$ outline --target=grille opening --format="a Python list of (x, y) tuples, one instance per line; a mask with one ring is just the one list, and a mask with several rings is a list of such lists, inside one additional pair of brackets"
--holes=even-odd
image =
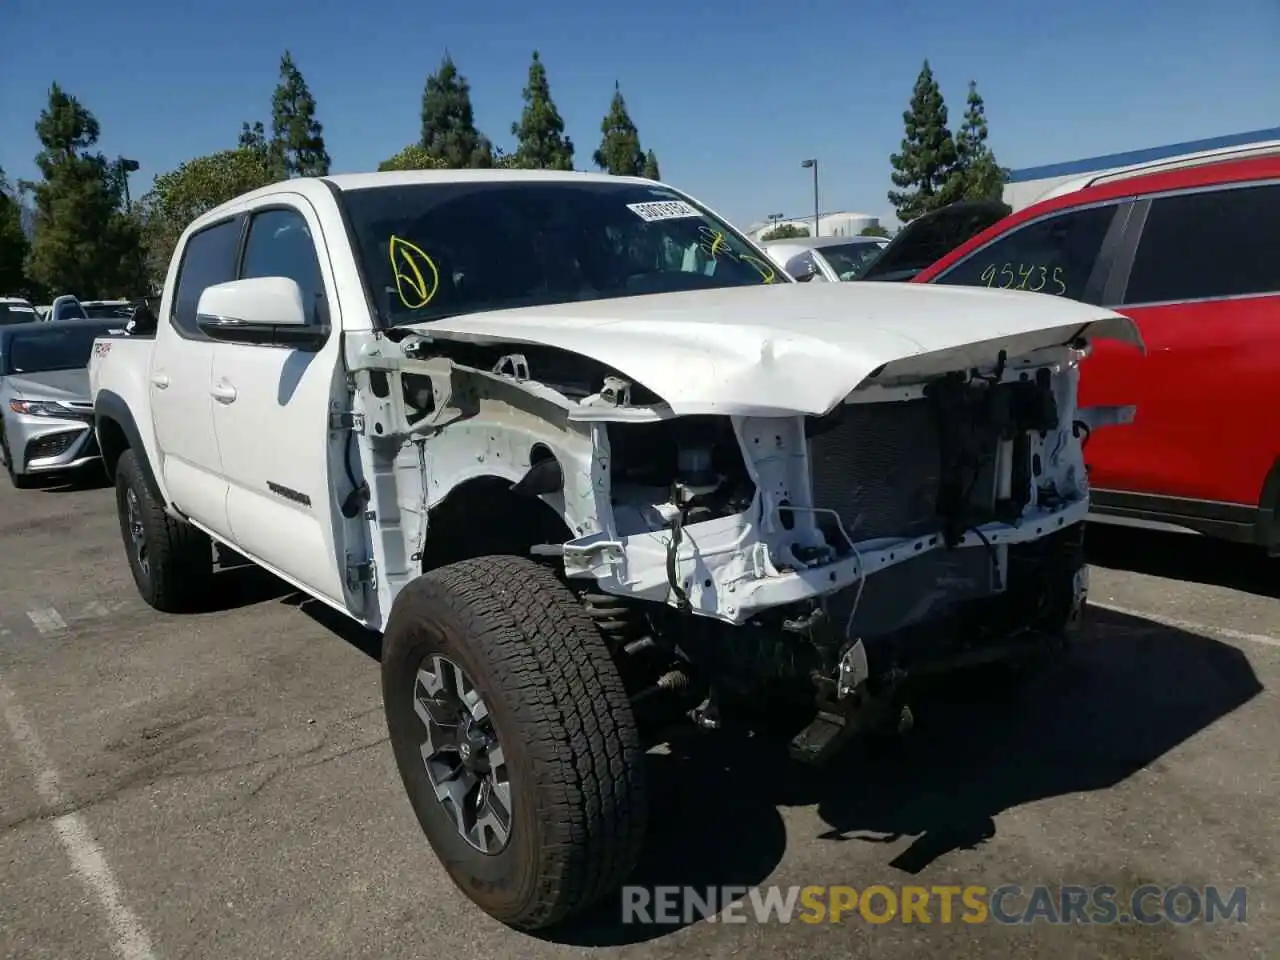
[(78, 437), (82, 435), (82, 431), (76, 430), (71, 430), (46, 435), (36, 438), (28, 442), (25, 449), (25, 460), (29, 463), (35, 460), (56, 457), (66, 453), (73, 445)]

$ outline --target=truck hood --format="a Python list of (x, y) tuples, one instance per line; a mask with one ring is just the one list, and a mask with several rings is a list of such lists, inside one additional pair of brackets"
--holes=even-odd
[(87, 369), (68, 370), (28, 373), (11, 375), (7, 379), (8, 386), (22, 397), (29, 400), (70, 401), (88, 401), (90, 397), (89, 377)]
[(410, 326), (428, 337), (484, 344), (544, 345), (580, 354), (606, 365), (661, 397), (676, 415), (709, 414), (776, 416), (826, 413), (874, 373), (885, 377), (934, 373), (993, 362), (1002, 348), (1011, 357), (1085, 337), (1120, 340), (1146, 352), (1136, 326), (1128, 318), (1104, 309), (1042, 294), (961, 287), (862, 282), (847, 284), (779, 284), (587, 301), (475, 313)]

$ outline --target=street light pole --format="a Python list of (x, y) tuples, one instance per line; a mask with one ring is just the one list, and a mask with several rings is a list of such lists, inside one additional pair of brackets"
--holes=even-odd
[(802, 160), (801, 168), (812, 168), (813, 172), (814, 214), (814, 237), (819, 236), (819, 196), (818, 173), (818, 160), (814, 158)]

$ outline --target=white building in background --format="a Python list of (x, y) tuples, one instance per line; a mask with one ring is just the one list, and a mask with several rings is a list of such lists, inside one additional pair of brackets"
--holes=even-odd
[(1225, 158), (1239, 155), (1242, 149), (1254, 146), (1272, 148), (1280, 145), (1280, 128), (1271, 128), (1234, 135), (1206, 139), (1012, 171), (1003, 191), (1003, 200), (1016, 211), (1054, 194), (1080, 188), (1093, 178), (1139, 166), (1146, 166), (1164, 161), (1182, 160), (1194, 157), (1212, 160), (1220, 154)]
[[(819, 236), (857, 236), (866, 228), (880, 225), (880, 219), (876, 216), (853, 212), (838, 211), (818, 214)], [(814, 231), (814, 219), (811, 215), (780, 219), (775, 222), (768, 220), (752, 223), (744, 231), (752, 240), (759, 241), (763, 235), (779, 226), (792, 225), (805, 229), (812, 235)]]

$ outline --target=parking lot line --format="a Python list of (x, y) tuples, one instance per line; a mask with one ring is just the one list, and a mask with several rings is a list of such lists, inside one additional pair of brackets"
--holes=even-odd
[[(121, 889), (107, 861), (103, 850), (92, 834), (85, 819), (76, 811), (56, 816), (51, 825), (78, 876), (98, 902), (110, 929), (111, 946), (122, 960), (156, 960), (150, 936), (137, 917), (127, 906)], [(54, 809), (66, 806), (67, 799), (61, 788), (58, 773), (51, 763), (34, 727), (1, 674), (0, 676), (0, 706), (10, 733), (35, 777), (37, 791), (46, 805)]]
[(44, 608), (29, 610), (26, 615), (41, 633), (50, 633), (66, 629), (66, 622), (54, 607)]
[(1203, 635), (1215, 636), (1221, 639), (1248, 642), (1280, 648), (1280, 638), (1262, 634), (1252, 633), (1165, 616), (1153, 612), (1090, 600), (1088, 605), (1126, 616), (1145, 619), (1169, 627)]

